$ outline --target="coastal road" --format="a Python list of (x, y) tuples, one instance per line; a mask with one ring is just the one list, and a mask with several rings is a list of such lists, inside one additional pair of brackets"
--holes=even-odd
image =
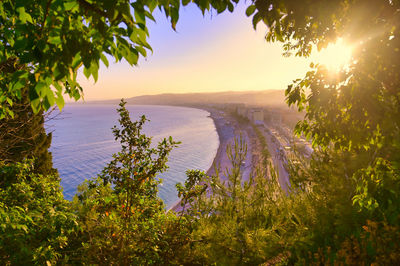
[[(220, 170), (220, 177), (221, 181), (225, 181), (229, 178), (225, 175), (225, 169), (230, 169), (232, 165), (226, 153), (226, 149), (227, 145), (233, 145), (235, 140), (242, 136), (247, 146), (247, 155), (241, 168), (242, 172), (242, 182), (248, 181), (253, 170), (252, 161), (252, 149), (253, 149), (249, 134), (247, 133), (248, 128), (244, 127), (237, 122), (237, 120), (224, 112), (220, 111), (210, 111), (211, 115), (216, 125), (220, 140), (220, 145), (214, 162)], [(285, 167), (285, 162), (281, 152), (278, 150), (282, 150), (285, 145), (286, 144), (281, 142), (272, 134), (270, 130), (266, 130), (262, 129), (261, 131), (265, 136), (270, 154), (273, 161), (274, 167), (278, 175), (278, 181), (283, 191), (288, 192), (290, 186), (289, 175)], [(206, 173), (209, 175), (215, 174), (214, 167), (213, 167)], [(264, 123), (264, 127), (267, 128), (267, 127)]]
[[(264, 129), (260, 131), (262, 131), (265, 137), (270, 155), (274, 165), (275, 171), (277, 172), (278, 176), (278, 180), (281, 187), (283, 191), (288, 192), (290, 188), (289, 174), (286, 169), (284, 165), (285, 164), (284, 160), (283, 155), (279, 150), (283, 150), (284, 146), (284, 144), (279, 142), (277, 138), (267, 129)], [(264, 124), (265, 128), (267, 128), (268, 127)]]
[[(226, 174), (226, 170), (232, 168), (232, 164), (229, 159), (227, 153), (227, 145), (234, 145), (235, 139), (239, 139), (240, 135), (244, 138), (243, 139), (247, 145), (247, 152), (244, 163), (241, 167), (242, 179), (242, 183), (249, 180), (252, 170), (252, 148), (249, 135), (244, 127), (243, 129), (234, 118), (224, 112), (210, 108), (209, 108), (210, 116), (214, 121), (219, 137), (220, 144), (212, 165), (207, 172), (208, 177), (215, 175), (215, 168), (218, 168), (220, 180), (223, 182), (228, 180), (228, 176)], [(177, 212), (182, 211), (182, 207), (178, 201), (170, 210)], [(211, 190), (207, 190), (207, 195), (210, 195)], [(190, 208), (190, 206), (186, 206), (185, 209)]]

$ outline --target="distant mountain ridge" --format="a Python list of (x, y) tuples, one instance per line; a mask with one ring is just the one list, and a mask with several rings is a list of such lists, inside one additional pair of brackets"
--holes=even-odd
[[(285, 99), (284, 90), (268, 90), (266, 91), (242, 91), (236, 92), (236, 91), (205, 93), (189, 93), (181, 94), (173, 93), (154, 95), (144, 95), (125, 99), (128, 104), (145, 105), (193, 105), (216, 104), (241, 103), (243, 104), (261, 106), (286, 106)], [(120, 101), (116, 99), (115, 100), (97, 101), (86, 102), (88, 103), (98, 104), (105, 103), (116, 103)]]

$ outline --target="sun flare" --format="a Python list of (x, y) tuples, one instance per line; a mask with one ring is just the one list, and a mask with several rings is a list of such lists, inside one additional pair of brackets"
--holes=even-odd
[(352, 54), (352, 47), (344, 43), (342, 39), (338, 39), (336, 43), (328, 45), (326, 48), (317, 53), (315, 58), (315, 62), (325, 66), (330, 71), (334, 72), (338, 72), (342, 68), (348, 66), (350, 62)]

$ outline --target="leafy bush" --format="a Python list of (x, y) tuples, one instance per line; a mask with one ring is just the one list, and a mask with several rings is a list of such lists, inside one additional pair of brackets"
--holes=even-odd
[(58, 176), (52, 175), (45, 176), (33, 172), (33, 161), (25, 161), (21, 163), (11, 164), (0, 163), (0, 260), (6, 264), (12, 264), (25, 265), (33, 263), (44, 264), (47, 262), (53, 263), (67, 258), (68, 256), (64, 252), (69, 240), (69, 236), (77, 229), (76, 217), (69, 207), (68, 201), (64, 200), (60, 187)]
[(119, 110), (121, 128), (113, 127), (114, 137), (121, 142), (122, 150), (113, 155), (113, 159), (104, 169), (97, 179), (87, 181), (79, 187), (78, 193), (74, 198), (73, 203), (82, 231), (78, 236), (71, 248), (78, 250), (76, 258), (85, 263), (110, 264), (126, 265), (163, 264), (176, 262), (183, 258), (181, 254), (187, 242), (188, 228), (187, 219), (178, 217), (171, 213), (166, 213), (164, 204), (157, 194), (160, 181), (156, 179), (156, 175), (166, 169), (167, 156), (173, 147), (178, 144), (171, 139), (161, 141), (156, 148), (151, 148), (151, 139), (142, 133), (142, 128), (147, 119), (143, 116), (139, 121), (132, 122), (125, 107), (126, 103), (122, 101)]

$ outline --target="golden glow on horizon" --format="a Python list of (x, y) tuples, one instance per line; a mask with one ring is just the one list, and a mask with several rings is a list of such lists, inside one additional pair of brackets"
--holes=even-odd
[(81, 81), (84, 85), (85, 100), (96, 100), (126, 98), (142, 95), (168, 93), (214, 92), (223, 91), (249, 91), (275, 89), (286, 89), (293, 79), (303, 77), (309, 69), (310, 62), (322, 64), (333, 74), (351, 62), (352, 47), (344, 43), (341, 39), (318, 52), (313, 53), (310, 58), (291, 57), (287, 58), (282, 56), (282, 47), (279, 43), (272, 44), (265, 41), (263, 31), (254, 32), (252, 28), (243, 27), (235, 32), (230, 32), (221, 38), (212, 40), (208, 45), (190, 47), (184, 51), (176, 51), (160, 57), (157, 51), (145, 61), (143, 60), (139, 67), (130, 67), (125, 63), (113, 64), (109, 69), (102, 67), (98, 83), (94, 84), (92, 80), (88, 81), (81, 75)]
[[(264, 37), (267, 29), (261, 23), (255, 32), (248, 17), (239, 16), (233, 21), (225, 21), (228, 17), (219, 16), (213, 21), (217, 26), (204, 28), (202, 34), (192, 35), (184, 31), (180, 32), (166, 31), (163, 36), (168, 42), (155, 48), (154, 52), (146, 60), (140, 59), (138, 67), (131, 67), (126, 63), (111, 64), (108, 69), (101, 65), (98, 81), (96, 85), (92, 79), (88, 80), (80, 72), (79, 79), (84, 89), (85, 100), (97, 100), (127, 98), (136, 96), (169, 93), (217, 92), (224, 91), (252, 91), (276, 89), (283, 90), (297, 78), (301, 78), (310, 70), (309, 66), (311, 62), (323, 64), (333, 73), (350, 62), (352, 49), (341, 40), (331, 45), (319, 52), (313, 52), (309, 58), (291, 57), (282, 57), (282, 43), (267, 43)], [(204, 20), (201, 15), (198, 20)]]
[[(176, 49), (167, 53), (157, 50), (145, 61), (140, 62), (139, 67), (130, 67), (125, 63), (111, 64), (109, 68), (101, 67), (98, 83), (94, 84), (92, 80), (88, 81), (81, 75), (81, 81), (84, 86), (85, 100), (94, 100), (126, 98), (135, 96), (151, 94), (173, 93), (209, 92), (232, 91), (251, 91), (277, 89), (284, 90), (294, 78), (302, 77), (307, 72), (310, 62), (310, 58), (289, 57), (282, 57), (282, 45), (267, 43), (264, 38), (265, 32), (262, 28), (254, 31), (250, 22), (240, 27), (235, 27), (235, 31), (225, 32), (223, 36), (209, 36), (210, 40), (207, 44), (188, 46), (182, 50)], [(176, 45), (179, 45), (179, 37), (176, 33)]]
[(350, 62), (352, 54), (352, 46), (346, 45), (342, 39), (338, 39), (337, 43), (330, 44), (324, 49), (315, 55), (315, 62), (324, 65), (329, 71), (334, 72), (338, 72), (342, 67), (346, 67)]

